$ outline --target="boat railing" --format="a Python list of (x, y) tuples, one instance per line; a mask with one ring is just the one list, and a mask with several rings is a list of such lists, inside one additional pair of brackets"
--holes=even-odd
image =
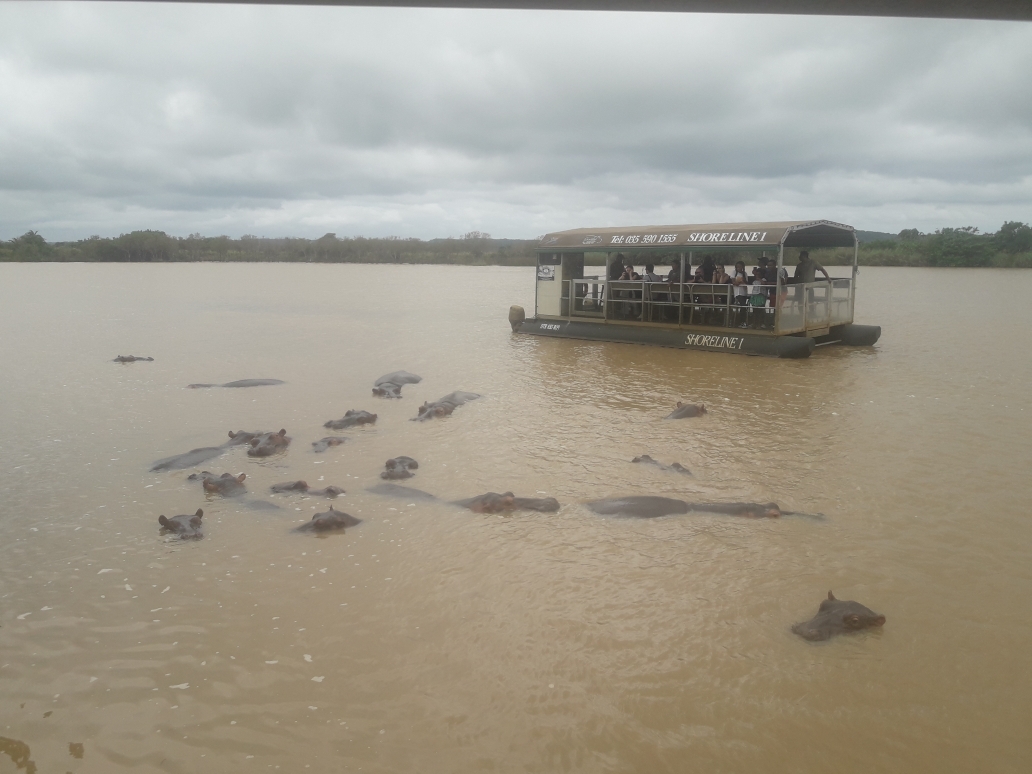
[[(792, 283), (778, 287), (773, 285), (749, 286), (746, 295), (736, 295), (733, 285), (713, 283), (693, 283), (679, 284), (585, 278), (564, 281), (562, 303), (563, 317), (728, 328), (747, 328), (781, 334), (820, 330), (853, 321), (853, 287), (851, 278), (838, 278), (807, 283)], [(762, 296), (762, 301), (756, 303), (757, 296)]]

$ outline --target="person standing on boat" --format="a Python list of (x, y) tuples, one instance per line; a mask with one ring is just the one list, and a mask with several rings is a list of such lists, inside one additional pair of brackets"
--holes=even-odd
[(819, 271), (824, 275), (825, 280), (830, 281), (830, 277), (824, 267), (810, 257), (808, 251), (804, 250), (799, 253), (799, 262), (795, 268), (794, 277), (799, 283), (810, 283), (815, 281), (816, 272)]

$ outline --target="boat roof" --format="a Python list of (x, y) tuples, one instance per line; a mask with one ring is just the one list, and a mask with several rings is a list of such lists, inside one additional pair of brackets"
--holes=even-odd
[(855, 243), (854, 227), (825, 220), (804, 221), (632, 226), (612, 228), (582, 228), (546, 234), (536, 248), (540, 251), (592, 248), (596, 250), (612, 250), (624, 248), (643, 249), (662, 249), (708, 247), (737, 248), (758, 247), (853, 247)]

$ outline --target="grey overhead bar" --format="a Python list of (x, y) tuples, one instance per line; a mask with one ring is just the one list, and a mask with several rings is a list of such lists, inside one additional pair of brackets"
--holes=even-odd
[[(619, 11), (721, 13), (899, 17), (1026, 21), (1032, 21), (1032, 2), (1028, 0), (560, 0), (556, 2), (540, 0), (174, 0), (178, 2), (278, 5), (320, 5), (436, 8)], [(167, 2), (167, 0), (144, 0), (144, 2)]]

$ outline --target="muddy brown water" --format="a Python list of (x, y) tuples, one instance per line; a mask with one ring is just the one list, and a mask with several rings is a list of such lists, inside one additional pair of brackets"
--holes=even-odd
[[(5, 265), (0, 269), (0, 773), (31, 763), (41, 772), (367, 771), (1027, 772), (1032, 766), (1032, 516), (1031, 507), (1032, 271), (863, 269), (856, 318), (885, 329), (874, 349), (824, 348), (803, 362), (511, 335), (506, 320), (509, 304), (533, 305), (533, 269), (295, 265)], [(275, 503), (279, 510), (256, 510), (237, 500), (206, 496), (187, 471), (147, 472), (159, 458), (224, 441), (228, 430), (279, 430), (294, 438), (286, 454), (254, 460), (238, 448), (200, 468), (247, 475), (248, 499)], [(697, 514), (640, 521), (595, 516), (581, 505), (587, 499), (630, 494), (660, 494), (694, 500), (759, 500), (827, 517), (760, 521)], [(441, 504), (367, 494), (387, 458), (405, 453), (421, 463), (409, 484), (449, 500), (493, 490), (560, 499), (559, 514), (476, 515)], [(885, 630), (810, 645), (789, 632), (791, 624), (810, 617), (830, 588), (887, 616)], [(344, 534), (322, 538), (289, 532), (330, 501), (268, 492), (270, 484), (299, 478), (348, 490), (333, 505), (365, 520)], [(376, 425), (348, 430), (346, 444), (314, 455), (324, 422), (354, 408), (378, 413)], [(440, 421), (410, 422), (419, 405), (459, 388), (484, 395)], [(205, 509), (203, 541), (159, 537), (157, 516), (195, 512)], [(371, 397), (373, 379), (401, 368), (425, 377), (395, 401)], [(276, 377), (287, 384), (249, 389), (188, 390), (185, 384)], [(706, 403), (708, 415), (679, 423), (662, 420), (678, 399)], [(691, 468), (693, 478), (629, 463), (641, 453)], [(154, 362), (115, 364), (118, 354), (155, 357)]]

